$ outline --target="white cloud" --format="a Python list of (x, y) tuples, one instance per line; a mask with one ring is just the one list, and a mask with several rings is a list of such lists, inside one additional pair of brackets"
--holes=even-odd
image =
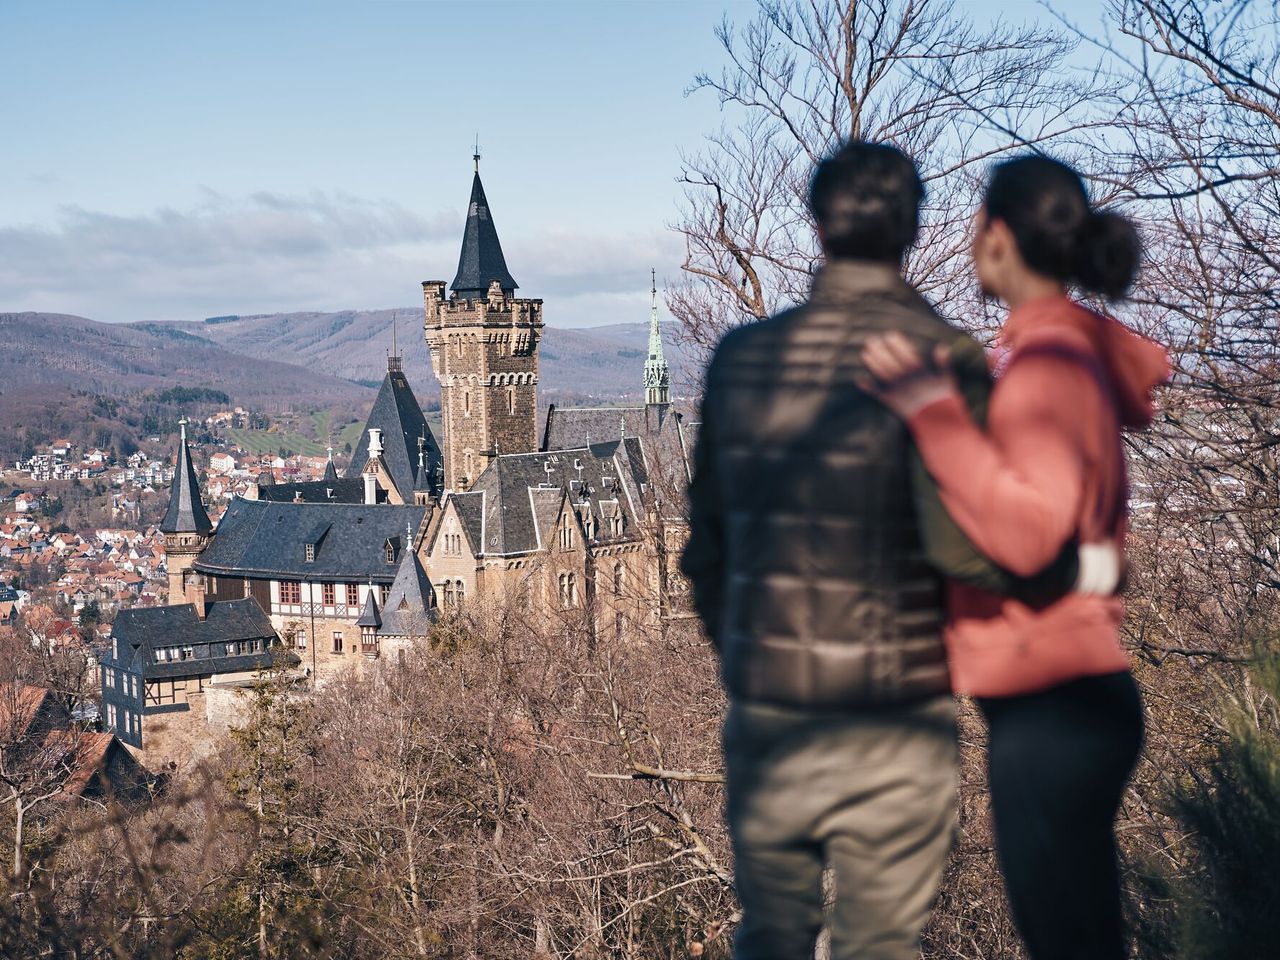
[[(192, 209), (161, 208), (143, 215), (123, 215), (77, 207), (62, 207), (53, 226), (0, 226), (0, 309), (74, 313), (105, 321), (196, 319), (216, 314), (385, 307), (415, 304), (421, 279), (452, 279), (462, 228), (460, 211), (445, 211), (424, 217), (397, 203), (337, 194), (286, 195), (262, 192), (238, 199), (212, 193)], [(577, 327), (646, 318), (649, 267), (657, 267), (660, 281), (677, 273), (681, 254), (678, 238), (666, 232), (608, 234), (555, 227), (542, 232), (514, 230), (503, 235), (506, 258), (525, 295), (545, 299), (550, 323)]]

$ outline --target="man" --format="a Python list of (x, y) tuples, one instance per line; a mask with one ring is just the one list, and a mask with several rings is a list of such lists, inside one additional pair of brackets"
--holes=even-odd
[(941, 320), (901, 276), (902, 259), (916, 237), (923, 187), (912, 162), (891, 146), (854, 142), (818, 166), (809, 198), (826, 258), (806, 304), (726, 335), (708, 370), (691, 500), (691, 534), (681, 565), (692, 584), (695, 605), (721, 658), (730, 704), (724, 732), (728, 816), (743, 916), (734, 946), (737, 960), (811, 960), (823, 921), (823, 873), (830, 867), (836, 895), (828, 917), (832, 960), (904, 960), (918, 956), (920, 934), (930, 912), (955, 823), (956, 735), (942, 632), (942, 594), (937, 565), (952, 574), (980, 575), (984, 566), (943, 513), (899, 421), (857, 385), (865, 373), (859, 352), (872, 334), (899, 330), (930, 356), (935, 345), (948, 345), (963, 390), (978, 407), (990, 384), (978, 344)]

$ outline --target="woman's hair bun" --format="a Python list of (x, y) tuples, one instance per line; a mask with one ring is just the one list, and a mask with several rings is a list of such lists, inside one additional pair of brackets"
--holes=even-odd
[(1113, 299), (1123, 297), (1135, 278), (1141, 255), (1141, 241), (1133, 224), (1122, 215), (1098, 210), (1091, 205), (1084, 182), (1078, 173), (1066, 164), (1042, 155), (1028, 155), (1005, 161), (993, 169), (983, 201), (988, 217), (1003, 221), (1011, 230), (1024, 263), (1039, 273)]
[(1077, 261), (1073, 279), (1084, 289), (1115, 300), (1126, 294), (1137, 274), (1141, 252), (1141, 242), (1136, 229), (1129, 219), (1112, 212), (1091, 210), (1081, 227), (1077, 241)]

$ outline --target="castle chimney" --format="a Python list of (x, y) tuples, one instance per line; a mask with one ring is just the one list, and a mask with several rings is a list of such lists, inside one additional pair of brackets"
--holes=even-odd
[(197, 574), (187, 576), (186, 585), (186, 601), (194, 606), (196, 615), (201, 621), (205, 620), (207, 613), (206, 588), (205, 578), (201, 575)]
[(367, 472), (363, 474), (364, 486), (364, 503), (368, 505), (372, 505), (376, 504), (377, 483), (375, 475), (371, 472)]
[(370, 438), (368, 448), (368, 455), (370, 459), (380, 458), (383, 452), (382, 431), (380, 428), (369, 428), (369, 432)]

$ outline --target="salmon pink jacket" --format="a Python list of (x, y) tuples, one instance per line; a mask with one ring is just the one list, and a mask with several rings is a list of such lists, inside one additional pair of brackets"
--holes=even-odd
[[(1008, 356), (991, 395), (985, 432), (975, 424), (959, 394), (954, 392), (915, 411), (907, 421), (948, 512), (980, 551), (1015, 575), (1030, 576), (1047, 567), (1073, 539), (1082, 546), (1082, 573), (1076, 591), (1046, 606), (1033, 608), (1017, 600), (954, 582), (948, 584), (947, 643), (955, 691), (979, 697), (1001, 697), (1037, 692), (1077, 678), (1126, 670), (1130, 666), (1119, 636), (1124, 604), (1113, 588), (1121, 565), (1128, 493), (1121, 430), (1147, 427), (1152, 419), (1151, 389), (1166, 380), (1170, 370), (1166, 350), (1112, 320), (1060, 296), (1029, 302), (1012, 311), (1000, 338)], [(1086, 553), (1113, 558), (1114, 572), (1100, 575)]]

